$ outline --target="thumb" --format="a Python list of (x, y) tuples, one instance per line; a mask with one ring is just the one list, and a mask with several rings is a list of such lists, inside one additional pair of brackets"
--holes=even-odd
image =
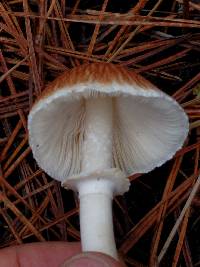
[(60, 267), (124, 267), (126, 266), (122, 263), (107, 255), (101, 253), (93, 252), (85, 252), (74, 256), (63, 263)]

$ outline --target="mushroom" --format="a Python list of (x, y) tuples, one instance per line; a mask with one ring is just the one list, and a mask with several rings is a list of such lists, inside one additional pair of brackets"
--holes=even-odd
[(176, 101), (158, 89), (148, 81), (134, 72), (117, 65), (109, 63), (93, 63), (79, 66), (65, 73), (49, 84), (31, 110), (28, 118), (29, 140), (33, 155), (40, 167), (45, 170), (47, 174), (60, 181), (64, 187), (73, 189), (78, 192), (80, 201), (80, 223), (82, 251), (96, 251), (105, 253), (117, 259), (117, 252), (114, 238), (112, 216), (112, 197), (128, 191), (129, 183), (128, 176), (137, 173), (143, 173), (148, 172), (169, 160), (182, 145), (188, 133), (188, 119), (183, 110)]

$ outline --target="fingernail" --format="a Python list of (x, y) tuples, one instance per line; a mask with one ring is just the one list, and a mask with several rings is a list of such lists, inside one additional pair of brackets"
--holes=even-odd
[(85, 253), (80, 254), (82, 255), (78, 255), (73, 257), (62, 265), (61, 267), (95, 267), (110, 267), (110, 265), (106, 262), (99, 256), (89, 254)]

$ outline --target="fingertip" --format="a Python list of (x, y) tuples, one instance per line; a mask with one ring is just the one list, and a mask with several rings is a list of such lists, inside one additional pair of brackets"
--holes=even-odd
[(125, 267), (125, 265), (116, 260), (109, 256), (101, 253), (91, 252), (84, 252), (73, 257), (64, 262), (60, 267)]

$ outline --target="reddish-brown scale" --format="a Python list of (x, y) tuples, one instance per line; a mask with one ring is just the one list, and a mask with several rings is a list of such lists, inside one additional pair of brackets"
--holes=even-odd
[(94, 83), (96, 82), (104, 84), (108, 84), (114, 82), (121, 84), (125, 83), (126, 84), (134, 85), (134, 84), (139, 86), (144, 89), (156, 89), (155, 86), (141, 76), (137, 74), (133, 71), (118, 65), (116, 65), (109, 63), (105, 63), (97, 63), (85, 64), (76, 67), (70, 70), (66, 71), (47, 86), (38, 99), (36, 103), (40, 100), (50, 95), (56, 91), (66, 86), (69, 88), (77, 84), (89, 82)]

